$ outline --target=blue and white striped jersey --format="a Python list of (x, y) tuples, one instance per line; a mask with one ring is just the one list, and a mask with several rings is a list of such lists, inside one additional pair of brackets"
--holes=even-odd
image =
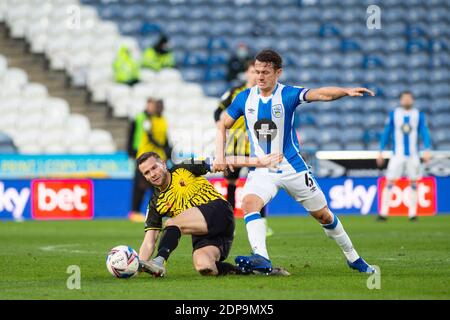
[(235, 120), (244, 115), (248, 135), (251, 147), (251, 156), (260, 157), (272, 153), (284, 153), (284, 158), (279, 167), (281, 171), (294, 171), (299, 172), (307, 170), (307, 166), (300, 154), (300, 148), (293, 125), (294, 121), (295, 110), (302, 102), (306, 102), (304, 97), (309, 90), (305, 88), (289, 86), (278, 83), (270, 97), (264, 97), (260, 96), (258, 87), (255, 86), (244, 91), (237, 95), (226, 111)]
[(430, 149), (431, 145), (430, 136), (424, 113), (414, 108), (407, 110), (401, 107), (399, 107), (390, 112), (389, 116), (386, 122), (385, 128), (380, 141), (380, 149), (383, 150), (391, 138), (392, 140), (392, 148), (395, 155), (414, 156), (418, 156), (419, 146), (419, 135), (421, 136), (425, 149)]

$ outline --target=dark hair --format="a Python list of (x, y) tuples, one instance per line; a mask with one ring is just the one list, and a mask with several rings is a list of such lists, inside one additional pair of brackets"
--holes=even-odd
[(154, 158), (159, 161), (162, 162), (162, 160), (160, 156), (157, 153), (153, 152), (145, 152), (138, 157), (136, 161), (137, 165), (138, 166), (144, 162), (148, 159), (153, 157)]
[(162, 99), (158, 99), (156, 102), (156, 113), (160, 116), (162, 115), (164, 108), (164, 101)]
[(412, 92), (408, 90), (404, 90), (406, 91), (403, 91), (400, 93), (399, 98), (402, 98), (404, 94), (405, 95), (412, 95), (410, 96), (414, 98), (414, 96)]
[(266, 49), (261, 51), (256, 55), (255, 61), (256, 60), (261, 62), (270, 63), (271, 63), (274, 69), (277, 70), (282, 68), (282, 63), (283, 65), (282, 57), (275, 51), (270, 49)]
[(245, 69), (247, 72), (249, 68), (254, 66), (255, 64), (255, 59), (250, 59), (246, 61), (245, 64)]

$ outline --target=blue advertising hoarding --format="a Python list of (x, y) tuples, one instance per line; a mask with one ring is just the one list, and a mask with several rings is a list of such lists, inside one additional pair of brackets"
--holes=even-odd
[[(33, 180), (25, 179), (1, 179), (0, 184), (0, 219), (10, 220), (16, 218), (32, 219), (32, 207), (36, 210), (50, 210), (48, 206), (53, 205), (59, 209), (70, 208), (74, 210), (72, 205), (75, 200), (74, 196), (66, 185), (57, 190), (45, 189), (45, 185), (41, 186), (46, 194), (39, 194), (39, 188), (32, 189)], [(376, 178), (318, 178), (317, 181), (327, 198), (331, 210), (337, 214), (356, 214), (361, 215), (377, 213), (378, 209), (378, 191)], [(126, 218), (131, 208), (132, 179), (85, 179), (92, 182), (92, 193), (93, 202), (94, 218)], [(269, 214), (273, 216), (280, 215), (290, 215), (307, 214), (302, 206), (295, 202), (283, 189), (278, 194), (268, 206)], [(436, 206), (438, 214), (450, 212), (450, 199), (446, 194), (450, 188), (450, 178), (436, 178)], [(144, 209), (146, 201), (141, 208)], [(80, 204), (84, 205), (81, 198)], [(71, 178), (66, 180), (70, 182)]]
[(0, 178), (13, 179), (21, 178), (52, 177), (70, 176), (75, 177), (118, 178), (131, 178), (134, 172), (134, 161), (129, 159), (128, 155), (122, 151), (117, 153), (105, 155), (104, 154), (72, 155), (34, 155), (4, 154), (0, 155)]

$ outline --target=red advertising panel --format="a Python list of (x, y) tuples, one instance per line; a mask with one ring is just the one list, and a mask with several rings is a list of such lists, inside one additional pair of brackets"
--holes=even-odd
[(93, 184), (91, 180), (79, 180), (65, 179), (61, 180), (45, 179), (37, 179), (31, 181), (31, 211), (33, 219), (40, 220), (73, 219), (92, 219), (94, 214), (93, 202), (94, 198), (93, 189)]
[[(436, 208), (437, 204), (436, 195), (437, 194), (436, 187), (436, 181), (434, 177), (425, 177), (418, 181), (417, 182), (417, 216), (431, 216), (436, 214)], [(410, 196), (411, 188), (409, 179), (403, 178), (398, 180), (392, 188), (390, 205), (389, 208), (389, 216), (407, 216), (410, 200)], [(378, 179), (378, 211), (380, 211), (382, 202), (383, 190), (386, 185), (387, 180), (385, 177)]]
[[(236, 204), (234, 213), (236, 218), (237, 217), (242, 218), (244, 214), (241, 208), (242, 201), (243, 195), (243, 189), (246, 179), (242, 178), (239, 178), (236, 182), (236, 189), (235, 196)], [(216, 178), (212, 179), (208, 179), (218, 191), (226, 198), (227, 198), (227, 180), (222, 178)]]

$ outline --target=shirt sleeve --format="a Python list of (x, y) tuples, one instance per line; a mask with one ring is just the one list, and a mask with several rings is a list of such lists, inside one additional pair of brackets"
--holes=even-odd
[(426, 120), (425, 115), (423, 112), (420, 112), (419, 117), (419, 133), (421, 136), (422, 137), (425, 149), (428, 150), (431, 148), (431, 140), (429, 131)]
[(245, 113), (245, 104), (250, 92), (250, 89), (246, 89), (238, 94), (227, 109), (227, 112), (229, 116), (236, 120)]
[(388, 118), (386, 121), (385, 127), (383, 132), (381, 136), (380, 143), (380, 150), (383, 151), (388, 143), (390, 138), (393, 131), (394, 125), (394, 115), (393, 111), (391, 112), (390, 113)]
[(299, 100), (299, 104), (303, 103), (307, 102), (305, 103), (310, 102), (306, 100), (306, 96), (307, 92), (311, 89), (309, 89), (302, 87), (298, 87), (300, 91), (299, 92), (298, 96)]
[(201, 176), (206, 174), (211, 171), (211, 162), (212, 162), (210, 158), (203, 159), (199, 159), (191, 158), (190, 159), (184, 160), (181, 164), (177, 166), (188, 170), (194, 174), (196, 176)]
[(305, 96), (307, 92), (310, 90), (303, 87), (297, 86), (286, 86), (283, 90), (282, 97), (283, 95), (283, 102), (284, 106), (290, 110), (294, 110), (301, 104), (307, 102)]
[(161, 230), (162, 228), (162, 217), (157, 211), (156, 207), (156, 203), (157, 197), (153, 196), (152, 197), (147, 207), (146, 217), (145, 224), (145, 231), (152, 230)]

